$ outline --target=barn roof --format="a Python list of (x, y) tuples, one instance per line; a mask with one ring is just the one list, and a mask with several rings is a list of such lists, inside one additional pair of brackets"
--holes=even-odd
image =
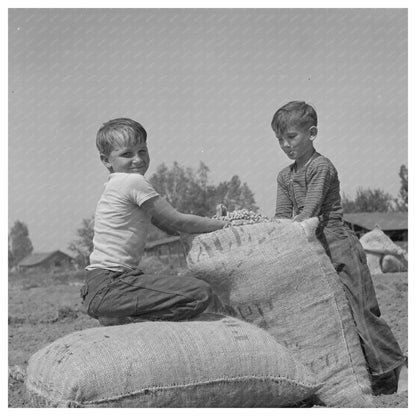
[(377, 225), (382, 231), (404, 230), (408, 229), (408, 212), (372, 212), (370, 213), (348, 213), (344, 214), (344, 220), (354, 225), (359, 226), (368, 230), (373, 230)]
[(61, 250), (56, 250), (51, 252), (36, 253), (32, 253), (27, 256), (20, 261), (18, 265), (19, 266), (34, 266), (40, 264), (51, 257), (59, 253), (70, 258), (72, 257), (68, 255), (67, 254), (60, 251)]
[(161, 239), (153, 241), (147, 243), (145, 247), (145, 250), (147, 250), (160, 246), (172, 243), (177, 241), (181, 239), (180, 238), (179, 236), (170, 236), (172, 237), (168, 237)]

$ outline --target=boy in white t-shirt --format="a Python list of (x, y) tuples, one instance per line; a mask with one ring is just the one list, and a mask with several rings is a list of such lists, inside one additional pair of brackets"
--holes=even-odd
[(99, 320), (102, 325), (112, 325), (144, 320), (170, 320), (174, 321), (192, 318), (208, 308), (219, 311), (223, 308), (218, 298), (207, 283), (196, 278), (181, 276), (165, 276), (145, 274), (138, 268), (145, 246), (148, 227), (151, 222), (163, 230), (170, 232), (202, 233), (215, 231), (224, 227), (226, 222), (179, 212), (157, 193), (144, 176), (148, 169), (150, 160), (147, 144), (147, 134), (144, 128), (136, 121), (124, 117), (106, 122), (98, 131), (96, 142), (101, 161), (110, 172), (109, 178), (96, 208), (93, 243), (94, 247), (90, 257), (90, 264), (87, 268), (87, 280), (80, 292), (88, 314)]

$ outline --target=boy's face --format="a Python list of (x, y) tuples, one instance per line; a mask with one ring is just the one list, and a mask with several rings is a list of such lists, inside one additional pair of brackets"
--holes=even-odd
[(101, 154), (100, 156), (103, 163), (111, 172), (138, 173), (144, 175), (149, 168), (150, 160), (148, 149), (145, 142), (141, 142), (134, 144), (126, 144), (114, 148), (108, 156)]
[(314, 149), (313, 145), (313, 141), (316, 137), (317, 133), (317, 128), (314, 126), (308, 128), (304, 128), (299, 126), (295, 124), (289, 124), (286, 130), (277, 135), (281, 149), (285, 152), (288, 157), (293, 160), (300, 160), (304, 157), (308, 156)]

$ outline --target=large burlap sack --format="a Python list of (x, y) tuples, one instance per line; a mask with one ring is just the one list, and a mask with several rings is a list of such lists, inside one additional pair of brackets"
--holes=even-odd
[(365, 250), (368, 266), (372, 274), (378, 274), (390, 272), (399, 272), (406, 271), (408, 264), (406, 251), (394, 243), (380, 228), (376, 227), (375, 229), (365, 234), (360, 238), (360, 242)]
[(199, 278), (209, 282), (225, 304), (230, 305), (241, 318), (265, 329), (295, 354), (298, 359), (313, 370), (322, 386), (316, 394), (326, 406), (341, 407), (372, 407), (371, 389), (368, 372), (360, 343), (342, 284), (328, 257), (314, 234), (319, 220), (312, 219), (299, 223), (286, 220), (228, 228), (207, 234), (183, 236), (189, 269)]
[(115, 407), (282, 407), (294, 404), (310, 396), (317, 388), (316, 378), (308, 369), (296, 360), (290, 352), (265, 331), (238, 319), (214, 314), (204, 314), (192, 321), (180, 322), (147, 322), (108, 327), (99, 327), (73, 333), (56, 341), (37, 352), (30, 358), (27, 370), (26, 387), (32, 404), (36, 406)]

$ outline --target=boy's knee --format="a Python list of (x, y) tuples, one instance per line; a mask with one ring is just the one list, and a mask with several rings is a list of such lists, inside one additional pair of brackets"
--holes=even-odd
[(195, 288), (194, 291), (193, 296), (195, 300), (196, 305), (196, 309), (200, 312), (201, 312), (206, 309), (212, 300), (214, 295), (213, 291), (210, 285), (207, 283), (201, 280)]
[(106, 292), (98, 291), (97, 293), (93, 293), (85, 298), (83, 302), (85, 311), (89, 316), (95, 319), (98, 319), (102, 317), (116, 317), (120, 315), (118, 312), (119, 306), (117, 303), (106, 297)]
[(218, 296), (213, 290), (211, 286), (205, 282), (202, 282), (199, 289), (199, 295), (196, 301), (195, 312), (199, 313), (206, 312), (210, 312), (224, 314), (229, 315), (233, 313), (225, 307), (222, 302)]
[(215, 295), (210, 285), (204, 281), (197, 279), (193, 279), (188, 283), (188, 287), (185, 295), (186, 301), (189, 317), (193, 317), (203, 312), (207, 309), (214, 299)]
[(84, 309), (87, 314), (88, 315), (93, 318), (96, 319), (98, 319), (101, 315), (98, 307), (92, 302), (84, 302)]

